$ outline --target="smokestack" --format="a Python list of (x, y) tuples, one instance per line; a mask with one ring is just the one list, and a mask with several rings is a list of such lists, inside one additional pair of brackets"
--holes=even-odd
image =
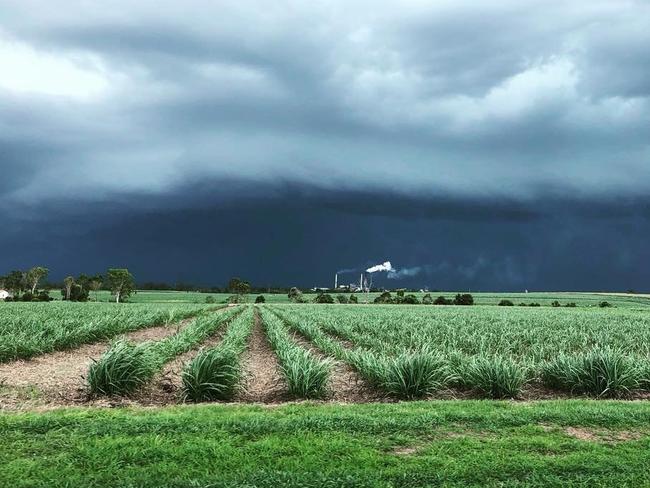
[(335, 290), (338, 289), (338, 273), (336, 273), (335, 276), (335, 281), (334, 288)]
[(363, 290), (363, 273), (360, 274), (360, 278), (359, 287), (362, 292)]

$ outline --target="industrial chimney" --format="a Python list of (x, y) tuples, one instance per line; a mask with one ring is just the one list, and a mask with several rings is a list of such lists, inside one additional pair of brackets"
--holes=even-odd
[(335, 274), (335, 279), (334, 288), (335, 290), (338, 289), (338, 273)]

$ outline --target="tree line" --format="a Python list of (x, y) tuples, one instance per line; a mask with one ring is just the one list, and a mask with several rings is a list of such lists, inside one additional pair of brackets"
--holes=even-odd
[(42, 266), (36, 266), (26, 271), (20, 270), (13, 270), (5, 276), (0, 276), (0, 289), (4, 289), (11, 294), (5, 301), (40, 301), (47, 302), (53, 300), (49, 291), (60, 287), (62, 300), (83, 302), (91, 299), (90, 293), (94, 292), (94, 300), (97, 300), (97, 295), (100, 290), (108, 290), (116, 302), (126, 301), (136, 290), (134, 278), (127, 268), (114, 268), (108, 269), (105, 275), (99, 274), (92, 275), (82, 274), (76, 277), (68, 276), (59, 284), (53, 284), (46, 281), (49, 274), (49, 269)]

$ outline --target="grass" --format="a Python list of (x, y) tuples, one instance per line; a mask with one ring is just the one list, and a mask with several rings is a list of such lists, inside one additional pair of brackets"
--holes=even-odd
[(87, 303), (0, 303), (0, 362), (18, 359), (27, 359), (43, 353), (76, 347), (83, 344), (107, 339), (123, 333), (147, 327), (166, 324), (201, 313), (207, 307), (194, 305), (150, 305)]
[(87, 380), (92, 392), (97, 395), (121, 395), (133, 391), (150, 379), (155, 371), (153, 362), (147, 353), (147, 349), (136, 345), (120, 338), (111, 347), (98, 361), (94, 362), (89, 369)]
[(247, 307), (245, 311), (232, 320), (221, 342), (217, 347), (202, 351), (184, 367), (182, 374), (183, 392), (183, 401), (201, 402), (217, 400), (224, 401), (231, 400), (239, 389), (241, 378), (241, 354), (245, 351), (247, 340), (252, 330), (253, 318), (253, 307)]
[[(325, 353), (353, 365), (366, 380), (392, 396), (403, 399), (424, 398), (449, 385), (469, 389), (486, 398), (517, 398), (526, 383), (572, 393), (614, 398), (650, 390), (650, 315), (644, 310), (618, 309), (599, 309), (491, 307), (481, 306), (467, 307), (383, 306), (271, 305), (272, 310), (290, 326), (306, 336)], [(429, 354), (437, 357), (437, 361), (428, 361)]]
[(270, 343), (278, 358), (282, 374), (287, 384), (289, 395), (296, 398), (324, 398), (328, 392), (328, 386), (332, 365), (331, 361), (319, 359), (310, 352), (295, 343), (288, 333), (285, 324), (281, 319), (266, 308), (261, 308), (261, 314), (262, 320)]
[(223, 401), (232, 399), (237, 391), (241, 376), (241, 371), (239, 367), (239, 356), (234, 350), (226, 348), (216, 348), (200, 352), (195, 358), (184, 367), (182, 374), (183, 391), (182, 396), (183, 401), (201, 402), (219, 400)]
[[(450, 401), (352, 405), (289, 405), (271, 409), (258, 406), (187, 406), (159, 409), (74, 409), (40, 413), (0, 414), (0, 485), (13, 487), (126, 486), (167, 488), (190, 487), (314, 487), (531, 486), (647, 486), (650, 482), (650, 402), (570, 400), (522, 404), (498, 401)], [(575, 431), (592, 434), (588, 439), (576, 438)]]
[(178, 355), (190, 350), (206, 339), (239, 310), (234, 308), (223, 311), (217, 315), (212, 314), (200, 317), (175, 334), (159, 341), (148, 341), (137, 345), (133, 345), (123, 341), (118, 341), (95, 362), (90, 365), (87, 376), (90, 394), (95, 396), (102, 395), (122, 395), (129, 394), (148, 381), (168, 362)]
[(542, 380), (546, 386), (575, 393), (582, 393), (598, 397), (614, 398), (624, 396), (638, 389), (647, 388), (650, 381), (648, 363), (647, 359), (631, 357), (623, 351), (609, 348), (599, 348), (573, 355), (562, 355), (542, 366), (541, 371)]
[(479, 391), (485, 396), (493, 399), (516, 398), (520, 395), (521, 389), (527, 378), (527, 372), (525, 367), (509, 358), (493, 356), (491, 357), (479, 357), (473, 358), (462, 365), (462, 372), (460, 378), (462, 386)]

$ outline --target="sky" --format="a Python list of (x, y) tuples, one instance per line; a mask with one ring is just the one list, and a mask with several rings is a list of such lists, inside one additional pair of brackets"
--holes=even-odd
[[(223, 284), (234, 275), (261, 285), (328, 286), (339, 269), (361, 269), (390, 259), (397, 273), (376, 275), (379, 286), (461, 290), (650, 290), (650, 4), (646, 1), (359, 1), (113, 1), (0, 1), (0, 274), (39, 264), (49, 267), (53, 280), (70, 274), (102, 272), (109, 267), (128, 267), (139, 281), (183, 281), (209, 285)], [(353, 272), (340, 274), (340, 283), (357, 279)]]

